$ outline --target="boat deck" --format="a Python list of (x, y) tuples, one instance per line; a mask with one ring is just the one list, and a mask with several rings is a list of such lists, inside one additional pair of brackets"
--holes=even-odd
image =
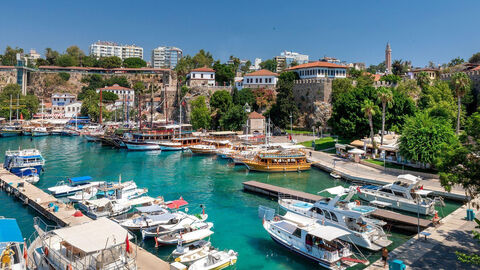
[[(25, 204), (27, 204), (46, 218), (54, 222), (63, 227), (66, 226), (76, 225), (92, 221), (89, 217), (83, 215), (80, 217), (74, 217), (73, 214), (77, 211), (71, 206), (63, 203), (53, 196), (46, 193), (37, 187), (24, 181), (8, 171), (2, 168), (0, 171), (0, 188), (12, 194)], [(169, 264), (140, 247), (137, 248), (137, 269), (141, 270), (154, 269), (169, 269)], [(48, 207), (52, 203), (58, 207), (58, 210), (54, 211), (53, 207)]]
[[(313, 203), (323, 198), (322, 196), (303, 192), (268, 184), (255, 181), (248, 181), (243, 183), (244, 190), (251, 192), (258, 193), (271, 197), (277, 198), (285, 195), (303, 201)], [(385, 221), (391, 226), (409, 230), (416, 230), (418, 223), (419, 223), (421, 229), (424, 229), (432, 225), (432, 221), (420, 218), (418, 221), (417, 217), (410, 216), (387, 210), (383, 209), (376, 209), (371, 215), (376, 218)]]

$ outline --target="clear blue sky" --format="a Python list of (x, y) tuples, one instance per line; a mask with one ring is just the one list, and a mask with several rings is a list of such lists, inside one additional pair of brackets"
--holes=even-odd
[(1, 53), (7, 45), (23, 47), (27, 52), (31, 47), (43, 54), (46, 46), (62, 52), (70, 45), (77, 45), (87, 52), (89, 44), (100, 39), (123, 43), (133, 43), (144, 47), (144, 58), (149, 61), (152, 48), (161, 45), (170, 45), (179, 47), (184, 50), (184, 54), (194, 54), (202, 48), (211, 52), (215, 59), (225, 60), (232, 54), (243, 59), (271, 58), (284, 50), (291, 50), (310, 55), (310, 59), (314, 60), (326, 55), (353, 62), (364, 62), (368, 65), (383, 62), (385, 45), (389, 41), (392, 47), (392, 59), (410, 59), (414, 66), (425, 66), (429, 61), (444, 63), (455, 57), (460, 56), (467, 60), (474, 52), (480, 51), (479, 17), (480, 0), (464, 1), (423, 0), (383, 1), (352, 0), (334, 1), (266, 1), (260, 0), (228, 1), (194, 1), (122, 0), (112, 1), (102, 0), (90, 1), (24, 0), (24, 1), (3, 1), (0, 19), (0, 47)]

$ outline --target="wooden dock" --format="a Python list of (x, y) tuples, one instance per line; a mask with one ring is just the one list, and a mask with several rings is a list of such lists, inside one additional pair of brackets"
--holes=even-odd
[[(0, 170), (0, 188), (18, 198), (20, 201), (29, 206), (48, 219), (63, 227), (77, 225), (92, 221), (89, 217), (83, 215), (79, 217), (74, 217), (73, 215), (76, 211), (72, 206), (61, 202), (56, 198), (33, 185), (22, 180), (18, 177), (6, 170), (2, 168)], [(137, 248), (137, 269), (141, 270), (154, 269), (170, 269), (169, 264), (140, 247)], [(54, 207), (50, 207), (51, 204), (58, 206), (58, 210), (54, 211)]]
[[(313, 203), (323, 198), (322, 196), (303, 192), (268, 184), (255, 181), (248, 181), (243, 183), (244, 190), (265, 195), (271, 197), (277, 198), (281, 195), (286, 195), (299, 200)], [(405, 215), (395, 212), (383, 209), (378, 209), (372, 213), (372, 216), (378, 219), (386, 221), (391, 226), (411, 231), (416, 231), (418, 222), (422, 230), (433, 224), (430, 220), (420, 219), (420, 223), (416, 217)]]

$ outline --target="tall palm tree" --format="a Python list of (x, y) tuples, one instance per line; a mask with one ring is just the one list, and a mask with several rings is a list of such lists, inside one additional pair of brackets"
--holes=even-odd
[(393, 102), (393, 94), (391, 90), (387, 88), (381, 86), (378, 90), (378, 99), (382, 104), (382, 122), (381, 141), (381, 145), (383, 145), (385, 127), (386, 107), (388, 106), (390, 109)]
[(376, 144), (374, 140), (373, 121), (373, 117), (378, 110), (378, 106), (372, 101), (368, 99), (365, 99), (363, 104), (361, 110), (365, 115), (368, 118), (370, 127), (370, 134), (372, 145), (374, 149), (376, 148)]
[(461, 103), (461, 98), (466, 95), (470, 88), (471, 81), (467, 74), (466, 74), (462, 72), (459, 72), (452, 75), (451, 80), (451, 84), (454, 90), (457, 97), (458, 106), (457, 117), (457, 123), (456, 132), (458, 136), (460, 129), (460, 125)]
[(416, 76), (417, 83), (422, 89), (422, 90), (426, 88), (431, 82), (430, 77), (427, 72), (423, 71)]

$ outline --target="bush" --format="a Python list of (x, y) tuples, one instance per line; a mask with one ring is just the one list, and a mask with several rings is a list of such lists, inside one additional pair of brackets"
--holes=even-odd
[(69, 80), (70, 76), (71, 75), (65, 72), (61, 72), (57, 74), (59, 75), (59, 76), (62, 80), (67, 81)]

